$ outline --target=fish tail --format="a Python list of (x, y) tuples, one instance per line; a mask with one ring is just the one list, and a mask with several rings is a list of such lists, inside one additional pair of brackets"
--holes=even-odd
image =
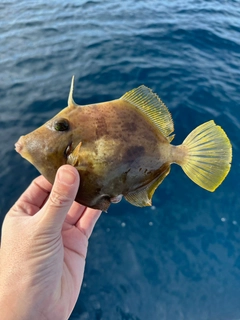
[(181, 161), (178, 162), (188, 177), (194, 182), (206, 190), (213, 192), (224, 180), (230, 170), (232, 157), (232, 146), (226, 134), (223, 129), (211, 120), (197, 127), (189, 134), (180, 147), (182, 150), (182, 156)]

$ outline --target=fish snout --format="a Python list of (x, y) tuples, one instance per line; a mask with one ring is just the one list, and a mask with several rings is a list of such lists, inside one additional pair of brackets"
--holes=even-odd
[(21, 136), (17, 142), (15, 143), (15, 147), (16, 153), (17, 151), (20, 155), (23, 148), (23, 144), (24, 146), (23, 141), (23, 136)]
[(29, 146), (28, 139), (25, 138), (28, 136), (21, 136), (17, 142), (15, 144), (15, 149), (20, 155), (31, 163), (33, 163), (33, 161), (30, 150), (29, 151)]

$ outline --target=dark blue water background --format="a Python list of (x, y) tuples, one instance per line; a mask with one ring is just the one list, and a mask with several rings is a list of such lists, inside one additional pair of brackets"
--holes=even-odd
[(1, 159), (0, 182), (1, 220), (13, 203), (38, 173), (34, 168), (14, 151), (14, 144), (19, 136), (33, 130), (66, 106), (71, 77), (75, 73), (76, 81), (74, 98), (78, 104), (86, 104), (114, 99), (140, 84), (145, 84), (157, 92), (169, 108), (174, 120), (176, 137), (173, 144), (180, 144), (190, 131), (203, 122), (213, 119), (226, 130), (233, 144), (233, 163), (231, 172), (220, 188), (214, 194), (203, 190), (191, 182), (179, 167), (173, 166), (170, 174), (156, 192), (152, 208), (136, 208), (125, 202), (111, 207), (108, 214), (102, 214), (91, 238), (83, 286), (71, 319), (123, 320), (235, 320), (240, 318), (240, 186), (239, 181), (240, 133), (240, 2), (231, 0), (141, 1), (125, 0), (105, 1), (19, 1), (13, 0), (0, 2), (0, 153)]

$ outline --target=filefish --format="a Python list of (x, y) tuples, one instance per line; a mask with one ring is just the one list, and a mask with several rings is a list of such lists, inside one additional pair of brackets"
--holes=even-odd
[(76, 198), (77, 202), (89, 207), (107, 211), (111, 203), (117, 203), (124, 197), (130, 204), (141, 207), (151, 206), (154, 192), (169, 173), (171, 164), (175, 163), (181, 166), (186, 175), (194, 182), (206, 190), (213, 191), (220, 185), (227, 175), (231, 167), (232, 151), (231, 143), (223, 129), (211, 120), (195, 128), (179, 146), (172, 145), (174, 127), (171, 115), (167, 107), (155, 93), (143, 85), (124, 94), (120, 99), (82, 106), (75, 103), (73, 97), (74, 76), (73, 76), (68, 99), (68, 106), (40, 127), (27, 135), (21, 136), (15, 146), (17, 152), (35, 166), (38, 170), (49, 182), (53, 183), (58, 168), (65, 164), (70, 164), (77, 169), (81, 177), (81, 181)]

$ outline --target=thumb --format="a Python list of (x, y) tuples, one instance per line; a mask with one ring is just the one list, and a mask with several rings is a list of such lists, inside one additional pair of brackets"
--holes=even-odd
[(51, 192), (47, 201), (40, 211), (42, 212), (41, 219), (43, 227), (48, 229), (55, 230), (61, 230), (62, 226), (67, 214), (73, 203), (77, 193), (79, 186), (80, 179), (77, 170), (73, 167), (69, 165), (64, 165), (58, 169), (53, 186)]

